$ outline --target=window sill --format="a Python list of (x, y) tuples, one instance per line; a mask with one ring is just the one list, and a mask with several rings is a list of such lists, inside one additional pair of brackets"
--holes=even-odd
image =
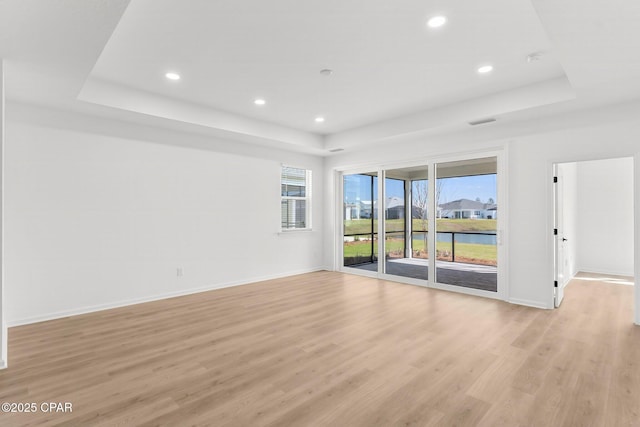
[(298, 232), (305, 233), (311, 232), (314, 230), (311, 228), (301, 228), (297, 229), (284, 229), (280, 230), (277, 234), (280, 235), (291, 234), (300, 233)]

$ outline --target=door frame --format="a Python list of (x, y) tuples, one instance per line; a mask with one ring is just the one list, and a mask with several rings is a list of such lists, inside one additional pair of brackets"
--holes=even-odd
[[(640, 274), (640, 222), (639, 215), (640, 211), (639, 207), (640, 203), (640, 185), (637, 184), (640, 180), (640, 153), (637, 153), (633, 156), (634, 160), (634, 255), (635, 259), (634, 268), (634, 282)], [(634, 322), (636, 325), (640, 325), (640, 284), (634, 283), (635, 307), (635, 317)]]
[[(555, 171), (555, 165), (566, 163), (578, 163), (586, 161), (590, 161), (605, 160), (619, 158), (633, 158), (634, 189), (633, 187), (634, 204), (634, 314), (633, 323), (640, 326), (640, 284), (637, 283), (637, 279), (640, 275), (640, 208), (640, 185), (637, 184), (640, 182), (640, 153), (636, 153), (632, 155), (626, 155), (622, 154), (618, 156), (610, 157), (568, 159), (555, 161), (549, 164), (550, 168), (549, 193), (549, 205), (551, 208), (549, 211), (549, 224), (554, 224), (555, 216), (555, 198), (553, 178)], [(552, 266), (550, 285), (551, 308), (555, 308), (555, 285), (554, 287), (556, 258), (555, 249), (555, 239), (551, 231), (549, 242), (551, 261), (550, 265)]]
[(554, 255), (553, 259), (554, 273), (554, 308), (558, 308), (561, 304), (564, 296), (564, 289), (568, 283), (572, 279), (567, 273), (566, 268), (565, 237), (564, 214), (564, 186), (565, 178), (562, 172), (562, 165), (568, 163), (553, 163), (553, 172), (553, 229), (554, 239), (553, 251)]

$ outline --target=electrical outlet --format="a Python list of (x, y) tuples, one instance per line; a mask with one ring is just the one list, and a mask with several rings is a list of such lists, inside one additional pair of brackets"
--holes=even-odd
[(177, 277), (183, 277), (184, 273), (183, 269), (182, 267), (178, 267), (176, 273), (177, 271)]

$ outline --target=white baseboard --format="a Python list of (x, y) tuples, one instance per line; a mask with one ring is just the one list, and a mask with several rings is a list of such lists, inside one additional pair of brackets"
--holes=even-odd
[(1, 327), (0, 336), (0, 369), (4, 369), (7, 367), (8, 355), (8, 326), (6, 322), (3, 317), (0, 321), (0, 329)]
[(563, 283), (563, 288), (568, 286), (571, 282), (572, 280), (576, 278), (577, 272), (574, 272), (574, 273), (569, 276), (571, 277), (566, 278), (564, 285)]
[(634, 272), (618, 272), (596, 269), (589, 269), (579, 268), (578, 271), (579, 273), (594, 274), (610, 275), (615, 276), (619, 276), (634, 277)]
[(526, 306), (535, 308), (544, 309), (551, 309), (554, 307), (550, 307), (545, 304), (538, 301), (529, 300), (514, 298), (510, 298), (507, 302), (514, 304)]
[(323, 266), (314, 268), (299, 270), (273, 275), (254, 277), (249, 279), (222, 283), (196, 288), (160, 294), (147, 297), (138, 298), (110, 303), (77, 308), (9, 321), (7, 323), (9, 327), (19, 326), (47, 321), (72, 316), (84, 314), (111, 309), (176, 297), (183, 296), (220, 289), (287, 277), (324, 270)]

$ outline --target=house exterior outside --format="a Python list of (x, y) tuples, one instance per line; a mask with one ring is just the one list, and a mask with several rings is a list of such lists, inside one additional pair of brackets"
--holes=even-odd
[[(438, 218), (455, 219), (497, 219), (497, 204), (493, 203), (485, 203), (467, 199), (461, 199), (445, 203), (438, 206)], [(370, 219), (377, 207), (377, 200), (373, 204), (373, 211), (371, 201), (358, 201), (344, 204), (344, 220), (361, 219)], [(405, 206), (404, 199), (395, 196), (393, 197), (388, 197), (385, 209), (385, 219), (400, 219), (405, 217)], [(417, 219), (422, 217), (422, 208), (414, 205), (412, 208), (412, 216)]]
[[(372, 210), (372, 204), (370, 200), (357, 200), (359, 201), (348, 203), (344, 203), (344, 220), (365, 219), (370, 219), (373, 213), (376, 218), (377, 201), (374, 201)], [(387, 202), (385, 206), (385, 219), (402, 219), (405, 215), (405, 206), (404, 199), (396, 196), (387, 197)]]
[(392, 196), (387, 198), (387, 202), (385, 206), (385, 218), (390, 220), (391, 219), (403, 219), (405, 216), (405, 204), (404, 199), (400, 198), (396, 196)]
[(369, 219), (372, 217), (372, 213), (376, 216), (376, 208), (377, 202), (374, 202), (372, 210), (372, 204), (370, 200), (366, 201), (358, 200), (354, 202), (344, 203), (344, 220)]
[(497, 205), (494, 203), (486, 203), (465, 199), (457, 200), (445, 203), (438, 206), (438, 218), (459, 219), (497, 219)]

